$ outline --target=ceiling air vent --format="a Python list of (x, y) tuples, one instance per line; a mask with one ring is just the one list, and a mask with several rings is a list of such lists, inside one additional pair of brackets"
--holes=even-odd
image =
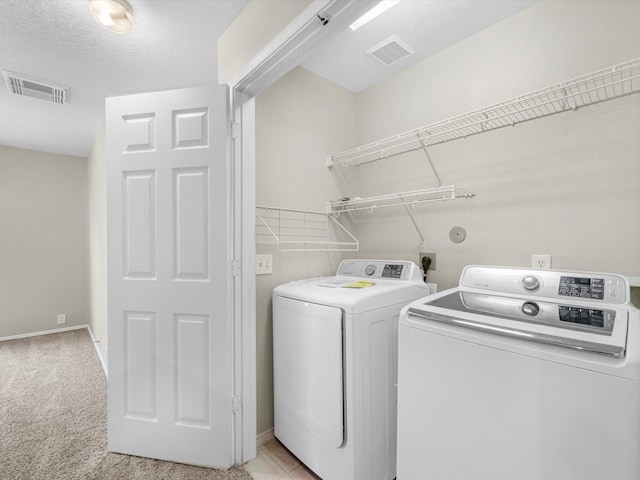
[(40, 99), (56, 103), (63, 104), (68, 102), (68, 96), (69, 88), (49, 82), (40, 80), (20, 74), (4, 70), (2, 71), (7, 87), (12, 93)]
[(415, 53), (415, 51), (405, 42), (398, 37), (394, 35), (366, 51), (387, 66), (391, 65)]

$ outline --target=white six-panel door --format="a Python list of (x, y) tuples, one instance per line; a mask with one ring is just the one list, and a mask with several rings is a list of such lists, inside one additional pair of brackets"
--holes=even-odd
[(229, 314), (230, 296), (229, 170), (226, 152), (226, 117), (225, 88), (218, 86), (107, 98), (106, 136), (108, 199), (108, 325), (109, 346), (108, 441), (111, 451), (205, 466), (226, 467), (232, 465), (232, 322)]

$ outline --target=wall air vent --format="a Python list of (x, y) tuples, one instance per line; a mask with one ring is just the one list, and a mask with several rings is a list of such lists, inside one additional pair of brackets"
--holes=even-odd
[(415, 53), (415, 51), (405, 42), (395, 35), (394, 35), (366, 51), (385, 65), (389, 66)]
[(69, 88), (64, 86), (37, 79), (13, 72), (3, 70), (2, 72), (8, 89), (14, 94), (26, 96), (61, 104), (68, 103)]

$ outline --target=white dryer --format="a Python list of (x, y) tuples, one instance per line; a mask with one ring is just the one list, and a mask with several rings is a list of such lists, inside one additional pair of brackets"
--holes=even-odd
[(417, 265), (407, 261), (345, 260), (340, 265), (336, 276), (295, 281), (275, 287), (273, 294), (274, 403), (275, 436), (309, 468), (324, 480), (390, 480), (395, 478), (396, 463), (397, 365), (397, 341), (399, 314), (404, 305), (429, 293)]

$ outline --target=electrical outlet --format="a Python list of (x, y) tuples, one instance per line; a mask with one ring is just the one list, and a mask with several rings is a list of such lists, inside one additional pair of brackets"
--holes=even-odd
[(256, 254), (256, 275), (263, 275), (272, 274), (273, 262), (273, 254)]
[(66, 322), (66, 314), (58, 314), (57, 317), (57, 324), (65, 324)]
[(543, 255), (533, 254), (531, 258), (532, 268), (543, 269), (551, 269), (551, 255)]
[(423, 269), (423, 258), (428, 257), (432, 260), (428, 268), (428, 270), (436, 271), (436, 253), (428, 252), (420, 252), (419, 254), (418, 265), (421, 270)]

